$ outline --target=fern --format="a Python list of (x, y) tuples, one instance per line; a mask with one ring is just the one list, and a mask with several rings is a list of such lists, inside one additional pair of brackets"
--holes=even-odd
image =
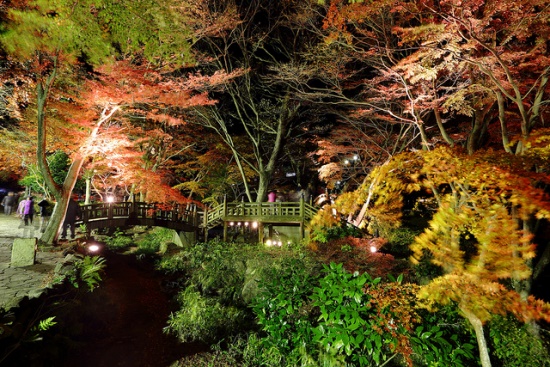
[(76, 264), (78, 271), (78, 275), (81, 281), (85, 283), (92, 292), (98, 285), (101, 280), (101, 273), (105, 267), (105, 259), (101, 257), (97, 256), (90, 257), (86, 255), (81, 261)]

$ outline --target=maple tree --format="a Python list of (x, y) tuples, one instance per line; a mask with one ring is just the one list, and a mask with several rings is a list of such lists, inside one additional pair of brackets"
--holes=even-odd
[[(27, 3), (33, 7), (21, 7), (24, 10), (10, 9), (5, 33), (2, 39), (3, 46), (14, 60), (31, 61), (30, 65), (36, 76), (30, 84), (36, 85), (37, 133), (37, 152), (38, 164), (47, 185), (58, 201), (48, 228), (40, 240), (49, 244), (56, 238), (58, 229), (75, 182), (88, 157), (101, 154), (115, 160), (127, 144), (115, 123), (109, 126), (103, 125), (125, 106), (137, 111), (137, 102), (149, 105), (149, 120), (153, 122), (152, 115), (162, 115), (158, 108), (168, 104), (183, 108), (196, 104), (212, 103), (202, 92), (192, 96), (188, 88), (167, 79), (147, 65), (121, 63), (104, 66), (94, 78), (83, 79), (79, 73), (92, 66), (101, 64), (113, 54), (112, 41), (105, 34), (101, 24), (109, 19), (109, 9), (93, 4), (62, 2), (55, 5), (38, 1)], [(75, 144), (71, 152), (72, 164), (63, 185), (58, 185), (52, 180), (46, 160), (49, 145), (47, 139), (50, 128), (47, 123), (53, 115), (68, 125), (61, 130), (68, 131), (67, 135), (55, 134), (54, 138), (62, 145), (67, 137)], [(149, 57), (151, 61), (160, 56), (165, 56), (166, 48), (146, 49), (140, 40), (124, 51), (132, 55), (134, 62)], [(125, 170), (126, 176), (141, 173), (141, 182), (162, 187), (162, 177), (154, 175), (145, 180), (144, 169), (137, 171), (135, 163), (132, 169)], [(158, 66), (165, 70), (182, 62), (182, 54), (176, 49), (170, 65), (165, 62)], [(157, 37), (156, 29), (148, 28), (149, 32), (145, 35), (139, 26), (139, 37)], [(159, 8), (156, 13), (146, 12), (145, 22), (158, 15)], [(120, 6), (146, 6), (129, 2), (116, 4)], [(24, 37), (27, 42), (13, 42), (14, 37)], [(55, 105), (56, 109), (46, 110), (46, 102)], [(168, 196), (173, 199), (178, 197), (178, 193), (174, 191)], [(120, 173), (124, 171), (120, 163), (116, 170)], [(149, 191), (167, 194), (168, 190)], [(104, 127), (111, 135), (102, 133)], [(170, 27), (171, 32), (178, 32), (176, 28)], [(203, 79), (195, 82), (200, 83), (207, 82)], [(122, 27), (128, 37), (127, 28)], [(161, 24), (163, 19), (155, 18)], [(161, 8), (170, 13), (169, 8)], [(111, 35), (117, 33), (110, 29)], [(55, 88), (58, 80), (59, 89)]]
[[(487, 110), (496, 106), (501, 126), (503, 146), (509, 151), (508, 132), (516, 134), (523, 140), (527, 139), (533, 128), (540, 123), (548, 93), (548, 77), (550, 64), (545, 44), (548, 33), (548, 27), (544, 20), (548, 15), (550, 9), (545, 1), (527, 0), (516, 2), (506, 2), (492, 1), (480, 3), (476, 1), (414, 4), (404, 1), (404, 8), (412, 12), (423, 12), (430, 20), (429, 24), (418, 27), (403, 27), (397, 30), (404, 44), (417, 43), (420, 51), (426, 53), (427, 57), (420, 58), (422, 63), (433, 57), (428, 51), (442, 53), (444, 63), (460, 63), (464, 72), (463, 80), (469, 81), (465, 91), (459, 91), (456, 97), (449, 101), (449, 107), (470, 115), (476, 113), (485, 115)], [(518, 153), (522, 151), (522, 144), (520, 140), (517, 149)], [(513, 131), (514, 124), (519, 126), (519, 131)], [(472, 145), (468, 151), (472, 152), (476, 145)]]
[[(533, 233), (530, 227), (522, 224), (529, 219), (546, 220), (550, 214), (550, 205), (547, 195), (537, 185), (548, 181), (547, 174), (530, 171), (534, 161), (509, 154), (505, 155), (491, 151), (468, 155), (454, 149), (440, 147), (430, 151), (411, 153), (403, 153), (392, 158), (390, 162), (374, 170), (361, 188), (355, 192), (344, 195), (337, 199), (334, 208), (346, 215), (365, 209), (367, 215), (360, 217), (364, 226), (366, 217), (374, 226), (399, 226), (403, 215), (404, 197), (407, 193), (422, 192), (424, 197), (432, 196), (437, 204), (435, 212), (427, 228), (417, 237), (411, 248), (417, 261), (427, 252), (431, 254), (431, 261), (442, 268), (444, 273), (425, 286), (419, 294), (432, 304), (455, 302), (476, 332), (482, 364), (489, 367), (490, 362), (482, 325), (494, 315), (510, 312), (526, 323), (540, 318), (550, 320), (549, 306), (529, 295), (536, 246), (532, 242)], [(508, 288), (502, 282), (507, 278), (513, 288)], [(367, 203), (366, 209), (357, 203)]]
[[(440, 144), (464, 145), (470, 154), (484, 146), (493, 145), (500, 140), (503, 148), (510, 153), (516, 144), (516, 152), (522, 152), (524, 143), (533, 129), (540, 126), (548, 112), (548, 55), (544, 40), (549, 30), (544, 20), (549, 9), (546, 3), (535, 0), (516, 3), (486, 2), (460, 2), (362, 1), (318, 1), (319, 7), (311, 7), (311, 13), (323, 15), (323, 23), (308, 22), (309, 30), (318, 34), (324, 41), (313, 48), (310, 68), (298, 67), (288, 68), (287, 73), (295, 88), (300, 89), (304, 98), (320, 98), (323, 102), (340, 106), (341, 123), (352, 126), (375, 125), (377, 137), (390, 131), (385, 126), (399, 126), (408, 134), (391, 136), (396, 141), (403, 139), (402, 147), (430, 149)], [(332, 140), (332, 161), (327, 155), (321, 173), (330, 185), (341, 169), (336, 147), (347, 149), (337, 138)], [(319, 88), (320, 79), (331, 88)], [(319, 149), (322, 154), (329, 151), (324, 146)], [(339, 60), (329, 64), (324, 60)]]
[[(242, 3), (218, 2), (216, 7), (209, 8), (205, 3), (200, 9), (210, 9), (195, 15), (203, 23), (197, 26), (198, 40), (194, 47), (198, 54), (197, 59), (204, 60), (199, 67), (212, 75), (219, 72), (230, 73), (240, 71), (242, 75), (225, 84), (222, 90), (214, 91), (212, 95), (219, 102), (213, 107), (196, 109), (190, 117), (196, 122), (216, 132), (232, 153), (234, 161), (241, 175), (245, 193), (249, 201), (264, 201), (275, 172), (285, 151), (285, 147), (294, 132), (298, 132), (307, 120), (304, 108), (287, 86), (277, 81), (275, 67), (295, 58), (295, 48), (299, 48), (302, 36), (291, 24), (298, 6), (295, 2), (285, 1), (279, 4), (256, 1)], [(223, 19), (214, 33), (211, 29), (212, 19)]]

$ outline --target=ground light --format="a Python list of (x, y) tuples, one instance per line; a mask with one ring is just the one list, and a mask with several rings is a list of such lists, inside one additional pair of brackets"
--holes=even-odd
[(272, 246), (276, 246), (281, 247), (283, 243), (280, 241), (268, 239), (265, 242), (266, 246), (270, 247)]
[(88, 255), (90, 255), (97, 254), (101, 252), (103, 248), (103, 245), (93, 240), (88, 240), (88, 241), (81, 243), (81, 247), (84, 252)]

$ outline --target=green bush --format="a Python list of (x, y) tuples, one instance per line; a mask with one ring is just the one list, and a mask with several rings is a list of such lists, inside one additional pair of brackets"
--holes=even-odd
[(106, 245), (110, 250), (117, 251), (124, 250), (131, 246), (134, 241), (132, 237), (127, 235), (119, 229), (117, 229), (112, 236), (107, 237), (105, 240)]
[(312, 326), (316, 321), (318, 314), (312, 313), (311, 296), (319, 281), (320, 276), (316, 274), (314, 267), (304, 259), (284, 259), (277, 266), (265, 271), (260, 282), (260, 292), (254, 300), (253, 307), (258, 322), (266, 336), (262, 341), (266, 349), (275, 348), (288, 358), (299, 358), (299, 347), (306, 345), (313, 350), (312, 341)]
[(411, 252), (410, 253), (409, 247), (413, 242), (416, 236), (422, 232), (417, 231), (404, 227), (399, 227), (388, 231), (387, 238), (388, 243), (384, 246), (385, 250), (397, 256), (401, 257), (405, 257), (410, 256)]
[(493, 345), (492, 347), (493, 353), (501, 362), (503, 367), (514, 367), (531, 366), (546, 367), (550, 366), (550, 355), (548, 345), (545, 346), (542, 340), (528, 331), (528, 325), (520, 324), (514, 317), (495, 317), (489, 325), (490, 337)]
[(247, 319), (249, 315), (246, 311), (237, 307), (220, 303), (218, 299), (211, 297), (205, 297), (193, 287), (188, 287), (178, 295), (178, 300), (181, 306), (179, 310), (171, 315), (164, 331), (174, 334), (183, 342), (198, 341), (211, 343), (224, 338), (228, 336), (235, 335), (242, 329), (242, 325), (247, 324)]
[(188, 256), (188, 272), (190, 275), (189, 283), (201, 291), (202, 294), (219, 298), (220, 302), (227, 304), (243, 305), (242, 292), (245, 277), (246, 267), (246, 262), (245, 249), (242, 245), (238, 246), (221, 242), (210, 242), (201, 246), (194, 246), (190, 251), (185, 254)]
[(364, 292), (364, 286), (375, 286), (380, 282), (380, 278), (373, 279), (367, 274), (349, 273), (345, 271), (342, 264), (332, 264), (325, 267), (326, 275), (321, 281), (312, 296), (313, 305), (320, 310), (319, 323), (313, 330), (314, 341), (318, 343), (321, 351), (336, 357), (345, 358), (346, 362), (356, 366), (375, 366), (393, 357), (394, 353), (389, 348), (390, 344), (394, 346), (398, 344), (396, 333), (401, 332), (397, 325), (394, 332), (390, 333), (381, 328), (372, 327), (381, 324), (379, 317), (388, 310), (369, 308), (370, 295)]
[(93, 291), (99, 284), (101, 280), (101, 275), (106, 265), (105, 262), (105, 258), (97, 256), (89, 257), (91, 256), (86, 256), (74, 262), (74, 268), (65, 275), (66, 279), (76, 288), (79, 288), (80, 283), (84, 283), (90, 291)]
[(185, 252), (181, 252), (173, 255), (166, 255), (161, 258), (157, 264), (157, 269), (167, 274), (173, 274), (182, 273), (186, 271), (188, 267), (187, 262), (187, 257)]
[(477, 360), (477, 343), (474, 335), (465, 323), (464, 318), (459, 315), (456, 305), (448, 305), (435, 312), (429, 312), (426, 310), (421, 311), (422, 324), (415, 328), (411, 334), (411, 342), (414, 353), (413, 358), (415, 365), (433, 367), (444, 367), (448, 366), (465, 367), (476, 366), (480, 364)]
[(179, 362), (176, 366), (187, 367), (263, 367), (284, 366), (283, 361), (283, 357), (276, 348), (265, 349), (260, 338), (254, 333), (250, 333), (247, 337), (243, 336), (239, 336), (232, 338), (223, 346), (219, 343), (212, 346), (210, 352), (197, 354), (192, 356), (186, 357)]
[(352, 225), (346, 223), (339, 226), (331, 227), (327, 227), (317, 228), (313, 230), (312, 235), (312, 240), (318, 242), (322, 243), (326, 243), (332, 240), (348, 237), (361, 237), (362, 233), (360, 229)]
[(155, 227), (152, 231), (148, 232), (142, 237), (136, 240), (137, 249), (135, 254), (142, 255), (153, 255), (157, 254), (160, 250), (161, 246), (166, 243), (171, 241), (173, 237), (173, 231), (162, 227)]

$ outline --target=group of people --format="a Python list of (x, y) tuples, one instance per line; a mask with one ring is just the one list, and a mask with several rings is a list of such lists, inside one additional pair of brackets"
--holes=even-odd
[[(22, 221), (21, 225), (28, 226), (33, 224), (35, 212), (35, 201), (31, 194), (17, 204), (19, 197), (12, 192), (9, 192), (2, 200), (1, 204), (4, 208), (4, 215), (12, 215), (16, 206), (17, 206), (16, 213), (21, 219)], [(62, 228), (61, 239), (65, 239), (67, 235), (67, 230), (70, 230), (71, 238), (75, 239), (76, 227), (75, 223), (82, 215), (82, 214), (79, 204), (72, 198), (70, 198)], [(36, 204), (38, 207), (38, 213), (41, 219), (39, 231), (43, 233), (53, 210), (53, 205), (44, 197)]]
[[(32, 225), (33, 223), (35, 212), (35, 203), (33, 197), (30, 195), (18, 203), (16, 213), (21, 219), (24, 226)], [(41, 218), (40, 225), (40, 230), (42, 233), (45, 229), (49, 218), (51, 214), (51, 205), (44, 196), (41, 201), (37, 203), (39, 210), (39, 214)], [(4, 213), (7, 215), (11, 215), (18, 200), (17, 196), (11, 192), (3, 198), (2, 203), (4, 207)]]

